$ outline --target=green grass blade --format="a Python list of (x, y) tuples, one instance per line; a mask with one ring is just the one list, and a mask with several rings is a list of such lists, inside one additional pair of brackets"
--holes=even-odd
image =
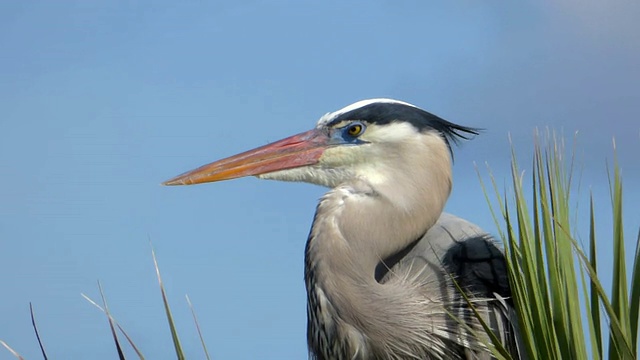
[[(565, 152), (564, 139), (557, 140), (554, 133), (553, 141), (549, 146), (547, 153), (551, 160), (548, 164), (549, 170), (549, 181), (555, 184), (557, 206), (553, 216), (556, 238), (560, 237), (558, 244), (561, 274), (563, 283), (566, 289), (565, 304), (566, 313), (564, 314), (567, 324), (566, 328), (572, 356), (580, 359), (587, 358), (587, 346), (584, 336), (584, 331), (582, 323), (582, 309), (579, 301), (580, 297), (573, 245), (568, 239), (572, 235), (570, 229), (571, 222), (570, 209), (571, 183), (572, 178), (573, 160), (568, 164), (564, 157)], [(574, 155), (568, 158), (573, 159)]]
[(186, 296), (186, 300), (191, 311), (194, 321), (199, 337), (202, 346), (207, 360), (211, 360), (211, 358), (207, 349), (197, 318), (194, 308), (187, 294)]
[(632, 345), (633, 349), (632, 350), (634, 354), (638, 354), (638, 324), (640, 313), (640, 229), (639, 229), (636, 243), (636, 247), (633, 270), (632, 274), (631, 289), (629, 300), (630, 326)]
[[(601, 330), (600, 307), (600, 303), (597, 290), (593, 282), (590, 282), (590, 294), (588, 298), (590, 299), (590, 318), (592, 322), (592, 333), (591, 340), (594, 347), (593, 351), (595, 356), (602, 359), (603, 353), (602, 334)], [(595, 211), (593, 199), (593, 194), (590, 197), (590, 235), (589, 233), (590, 243), (589, 247), (590, 251), (590, 257), (589, 262), (594, 271), (594, 273), (597, 277), (597, 264), (596, 241), (595, 218)]]
[[(596, 360), (601, 360), (602, 358), (597, 346), (597, 340), (595, 337), (596, 333), (594, 329), (594, 324), (592, 316), (592, 310), (590, 301), (586, 301), (585, 304), (588, 326), (589, 343), (591, 346), (591, 359)], [(582, 288), (584, 298), (588, 300), (590, 299), (589, 287), (587, 283), (585, 271), (581, 271), (579, 272), (581, 283), (581, 290)]]
[[(125, 337), (138, 356), (140, 360), (144, 360), (144, 357), (142, 353), (139, 349), (135, 344), (132, 339), (113, 316), (112, 314), (108, 314), (111, 320), (118, 329)], [(106, 310), (86, 295), (81, 293), (82, 297), (101, 311), (106, 314)]]
[(612, 334), (611, 338), (610, 349), (613, 347), (618, 351), (611, 353), (609, 359), (633, 359), (637, 358), (633, 354), (632, 347), (626, 333), (621, 325), (621, 323), (617, 316), (612, 303), (608, 300), (606, 291), (599, 280), (595, 271), (591, 266), (589, 260), (579, 246), (575, 239), (571, 238), (569, 239), (574, 243), (575, 251), (579, 258), (584, 268), (586, 269), (597, 292), (609, 321), (609, 327)]
[[(629, 319), (630, 315), (627, 301), (628, 297), (628, 293), (626, 273), (625, 249), (623, 229), (622, 208), (622, 182), (620, 176), (619, 168), (614, 152), (614, 178), (611, 192), (613, 193), (612, 203), (613, 207), (613, 243), (614, 249), (613, 276), (611, 302), (615, 313), (620, 322), (621, 330), (626, 334), (631, 335)], [(609, 353), (611, 358), (615, 357), (616, 348), (610, 345)], [(616, 339), (611, 339), (611, 343), (615, 343)]]
[[(533, 321), (534, 312), (530, 311), (516, 311), (521, 330), (521, 336), (529, 358), (533, 360), (538, 358), (536, 350), (537, 347), (536, 338), (533, 334)], [(517, 266), (508, 266), (509, 272), (509, 280), (512, 291), (512, 298), (516, 309), (523, 309), (527, 308), (526, 300), (528, 299), (524, 290), (528, 288), (524, 283), (524, 277)], [(509, 243), (505, 247), (506, 257), (510, 263), (515, 264), (519, 263), (521, 255), (517, 250), (516, 238), (513, 229), (508, 204), (504, 202), (505, 216), (505, 220), (508, 237), (507, 242)]]
[(172, 336), (174, 346), (178, 360), (183, 360), (185, 359), (176, 328), (171, 312), (169, 304), (164, 287), (160, 273), (159, 268), (156, 257), (155, 252), (152, 247), (152, 255), (156, 272), (157, 277), (159, 284), (164, 305), (166, 315), (169, 325)]
[[(475, 171), (478, 176), (483, 193), (488, 204), (491, 215), (498, 230), (500, 238), (505, 238), (505, 236), (501, 229), (500, 222), (493, 206), (489, 197), (489, 195), (484, 182), (478, 168), (474, 162)], [(498, 203), (501, 203), (499, 199)], [(487, 167), (488, 169), (488, 164)], [(489, 171), (490, 173), (490, 168)]]
[[(531, 180), (533, 185), (531, 196), (533, 203), (528, 207), (523, 189), (523, 182), (512, 145), (511, 177), (513, 189), (511, 196), (497, 197), (507, 229), (500, 233), (505, 245), (505, 255), (514, 306), (519, 320), (522, 339), (529, 359), (585, 359), (589, 357), (599, 360), (604, 358), (604, 339), (609, 338), (608, 359), (635, 359), (638, 348), (638, 333), (640, 310), (640, 232), (637, 241), (631, 283), (627, 285), (622, 210), (622, 182), (617, 161), (609, 174), (613, 217), (613, 246), (615, 262), (611, 295), (604, 290), (597, 272), (595, 209), (592, 195), (590, 199), (588, 258), (572, 232), (572, 228), (577, 226), (577, 214), (571, 200), (575, 163), (575, 143), (569, 158), (565, 156), (565, 141), (547, 130), (543, 147), (536, 133)], [(491, 178), (496, 194), (500, 194), (492, 173)], [(487, 189), (481, 184), (488, 202)], [(490, 205), (495, 222), (497, 216)], [(607, 326), (609, 331), (603, 332), (603, 326)], [(515, 204), (511, 208), (507, 202)]]
[(103, 289), (100, 282), (98, 280), (98, 285), (102, 300), (105, 314), (107, 315), (110, 328), (115, 344), (118, 354), (120, 360), (126, 360), (123, 352), (119, 341), (117, 335), (108, 307), (104, 293)]

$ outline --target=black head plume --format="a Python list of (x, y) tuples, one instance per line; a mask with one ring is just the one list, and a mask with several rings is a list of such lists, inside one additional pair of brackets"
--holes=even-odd
[(445, 120), (433, 114), (407, 103), (393, 100), (383, 99), (376, 101), (366, 102), (363, 106), (354, 108), (344, 112), (338, 113), (327, 125), (335, 124), (347, 120), (359, 120), (373, 124), (384, 125), (395, 122), (405, 122), (410, 124), (420, 132), (436, 130), (442, 137), (451, 151), (451, 143), (457, 144), (462, 140), (468, 140), (479, 133), (481, 129), (463, 126)]

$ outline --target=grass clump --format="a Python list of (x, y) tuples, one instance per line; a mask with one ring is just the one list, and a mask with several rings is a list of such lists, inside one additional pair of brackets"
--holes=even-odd
[[(614, 261), (611, 293), (604, 290), (597, 266), (595, 205), (591, 194), (589, 220), (588, 249), (584, 249), (570, 225), (577, 210), (571, 206), (570, 197), (572, 193), (573, 155), (567, 159), (563, 141), (548, 133), (543, 140), (536, 136), (531, 175), (531, 193), (526, 193), (523, 184), (525, 178), (518, 165), (515, 152), (512, 152), (511, 172), (512, 192), (503, 197), (492, 176), (491, 181), (500, 210), (491, 205), (487, 188), (482, 184), (504, 244), (511, 289), (525, 353), (528, 359), (636, 359), (638, 342), (638, 319), (640, 298), (640, 232), (637, 239), (630, 284), (628, 280), (625, 260), (626, 254), (623, 230), (623, 189), (619, 166), (616, 160), (609, 175), (613, 224), (610, 238), (599, 240), (612, 243)], [(605, 353), (604, 343), (608, 341), (608, 352)]]

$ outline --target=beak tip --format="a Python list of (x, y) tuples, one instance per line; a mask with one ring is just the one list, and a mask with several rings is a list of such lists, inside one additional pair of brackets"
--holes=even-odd
[(184, 185), (188, 185), (190, 184), (179, 177), (178, 177), (167, 180), (161, 183), (161, 185), (166, 186), (175, 186)]

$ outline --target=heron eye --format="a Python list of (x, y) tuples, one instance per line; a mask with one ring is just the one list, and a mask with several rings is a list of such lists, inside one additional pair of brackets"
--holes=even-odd
[(362, 124), (358, 123), (354, 123), (350, 125), (349, 125), (347, 129), (347, 132), (350, 136), (355, 137), (356, 137), (362, 134), (364, 130), (364, 126)]

